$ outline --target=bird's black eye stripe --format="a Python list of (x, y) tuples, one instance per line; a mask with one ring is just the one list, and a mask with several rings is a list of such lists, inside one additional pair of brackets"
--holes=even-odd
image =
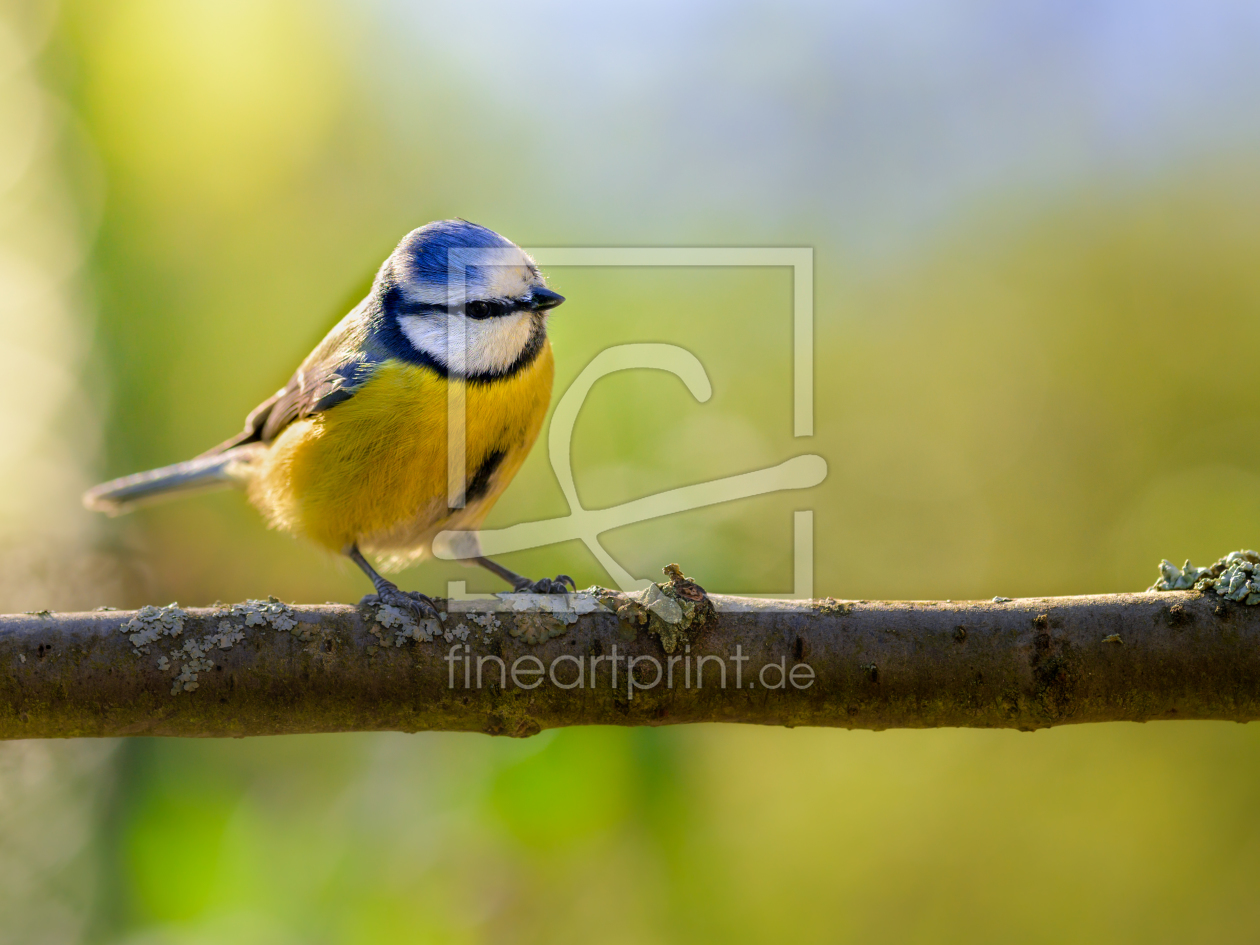
[[(450, 310), (459, 311), (459, 306), (449, 307), (443, 304), (426, 303), (409, 301), (402, 298), (396, 292), (390, 294), (385, 301), (385, 308), (390, 314), (398, 316), (411, 315), (421, 316), (446, 314)], [(480, 320), (511, 314), (522, 309), (521, 303), (500, 299), (470, 300), (463, 307), (464, 314), (471, 319)]]
[(509, 314), (512, 310), (509, 304), (500, 300), (473, 300), (466, 303), (465, 310), (467, 317), (480, 320)]

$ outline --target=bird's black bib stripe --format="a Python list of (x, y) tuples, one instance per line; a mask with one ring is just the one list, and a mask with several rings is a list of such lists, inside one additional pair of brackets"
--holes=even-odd
[(482, 498), (488, 493), (492, 477), (499, 467), (506, 455), (505, 450), (494, 450), (486, 456), (470, 480), (468, 480), (462, 505), (466, 506)]

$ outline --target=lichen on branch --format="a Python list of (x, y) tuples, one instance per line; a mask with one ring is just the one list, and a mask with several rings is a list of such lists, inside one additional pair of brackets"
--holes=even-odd
[(982, 601), (782, 601), (712, 595), (675, 565), (643, 592), (628, 594), (597, 587), (569, 595), (500, 595), (487, 599), (437, 601), (441, 617), (422, 621), (379, 604), (302, 606), (271, 599), (205, 608), (147, 607), (135, 612), (0, 615), (0, 738), (138, 735), (226, 736), (372, 730), (448, 730), (524, 736), (552, 727), (582, 724), (655, 725), (711, 721), (871, 728), (951, 726), (1033, 728), (1080, 722), (1167, 719), (1260, 719), (1260, 607), (1254, 607), (1260, 555), (1237, 551), (1208, 568), (1163, 566), (1156, 590), (1134, 594)]

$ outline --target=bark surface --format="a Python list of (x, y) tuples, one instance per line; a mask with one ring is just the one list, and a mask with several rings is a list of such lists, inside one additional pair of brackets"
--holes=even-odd
[(451, 611), (431, 642), (403, 637), (392, 615), (369, 605), (286, 606), (276, 603), (231, 608), (0, 616), (0, 738), (144, 735), (227, 736), (370, 730), (447, 730), (525, 736), (549, 727), (593, 724), (648, 725), (711, 722), (862, 728), (959, 726), (1031, 729), (1066, 723), (1164, 719), (1260, 719), (1260, 609), (1192, 591), (985, 602), (770, 601), (712, 595), (697, 605), (706, 611), (685, 630), (671, 635), (634, 607), (616, 612), (617, 600), (588, 612), (554, 618), (509, 601), (492, 615)]

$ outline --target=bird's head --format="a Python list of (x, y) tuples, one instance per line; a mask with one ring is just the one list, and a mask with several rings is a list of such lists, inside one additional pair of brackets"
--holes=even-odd
[(448, 369), (462, 360), (464, 373), (471, 377), (504, 375), (537, 350), (545, 339), (547, 312), (565, 299), (548, 288), (534, 260), (512, 241), (487, 228), (460, 219), (430, 223), (406, 235), (381, 268), (376, 287), (381, 295), (381, 315), (388, 328), (420, 354)]

